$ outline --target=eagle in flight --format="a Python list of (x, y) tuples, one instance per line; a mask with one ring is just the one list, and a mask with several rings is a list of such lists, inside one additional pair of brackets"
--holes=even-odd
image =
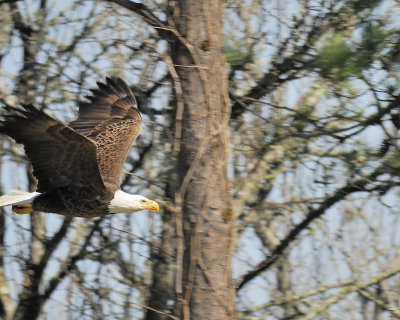
[(37, 192), (14, 191), (13, 195), (4, 195), (0, 197), (0, 206), (12, 205), (13, 212), (22, 214), (38, 211), (55, 213), (68, 216), (93, 217), (116, 213), (130, 213), (146, 209), (159, 210), (159, 204), (140, 195), (132, 195), (120, 190), (120, 174), (130, 148), (141, 131), (141, 118), (135, 98), (131, 90), (125, 82), (119, 78), (106, 78), (106, 84), (98, 82), (98, 89), (91, 89), (92, 95), (87, 97), (89, 101), (80, 103), (78, 118), (67, 125), (55, 119), (32, 105), (24, 105), (19, 108), (6, 106), (0, 125), (0, 133), (8, 135), (18, 143), (23, 144), (25, 151), (33, 166), (33, 173), (38, 181)]

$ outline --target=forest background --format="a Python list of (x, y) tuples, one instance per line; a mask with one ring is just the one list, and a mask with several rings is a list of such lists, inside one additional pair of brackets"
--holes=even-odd
[[(120, 76), (132, 86), (143, 116), (143, 131), (127, 159), (121, 188), (160, 201), (160, 214), (145, 212), (130, 215), (118, 214), (93, 220), (37, 213), (19, 216), (4, 208), (0, 213), (0, 318), (8, 319), (186, 319), (400, 319), (399, 211), (400, 171), (398, 132), (400, 125), (400, 47), (399, 2), (390, 0), (299, 1), (227, 0), (153, 0), (140, 3), (124, 0), (95, 1), (1, 0), (0, 5), (0, 105), (31, 103), (66, 122), (75, 118), (78, 102), (108, 75)], [(35, 182), (22, 148), (6, 137), (1, 137), (1, 194), (11, 189), (35, 190)]]

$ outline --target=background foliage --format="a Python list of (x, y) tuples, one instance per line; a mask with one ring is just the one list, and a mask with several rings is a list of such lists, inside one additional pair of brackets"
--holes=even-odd
[[(224, 2), (224, 53), (229, 73), (229, 89), (232, 111), (228, 130), (231, 150), (228, 168), (234, 200), (234, 214), (237, 231), (233, 267), (237, 289), (236, 308), (239, 319), (342, 319), (379, 319), (400, 318), (399, 299), (399, 212), (398, 205), (400, 168), (398, 142), (400, 92), (399, 87), (400, 37), (398, 20), (400, 9), (398, 2), (389, 0), (301, 1), (233, 1)], [(0, 1), (0, 100), (2, 104), (33, 103), (65, 121), (75, 118), (76, 104), (106, 75), (118, 75), (131, 84), (144, 116), (144, 129), (129, 157), (122, 180), (123, 190), (160, 200), (164, 208), (158, 216), (145, 213), (111, 216), (97, 220), (70, 219), (48, 214), (18, 216), (5, 209), (0, 215), (0, 311), (4, 319), (24, 319), (24, 307), (31, 301), (38, 309), (30, 312), (32, 319), (52, 319), (56, 314), (61, 319), (131, 319), (172, 317), (175, 299), (176, 243), (174, 205), (177, 180), (175, 143), (177, 111), (176, 78), (167, 41), (151, 21), (167, 21), (174, 13), (174, 2), (148, 1), (135, 12), (119, 6), (125, 1)], [(34, 182), (22, 148), (2, 136), (1, 161), (2, 194), (9, 189), (34, 189)]]

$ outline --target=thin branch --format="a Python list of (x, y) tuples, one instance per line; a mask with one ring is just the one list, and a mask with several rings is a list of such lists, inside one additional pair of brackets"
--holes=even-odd
[(155, 28), (160, 32), (167, 27), (165, 23), (158, 19), (151, 11), (147, 6), (141, 3), (138, 3), (127, 0), (107, 0), (108, 2), (115, 3), (129, 10), (134, 12), (140, 16), (148, 23)]
[(393, 317), (400, 319), (400, 310), (398, 306), (394, 306), (380, 299), (379, 297), (372, 294), (366, 290), (361, 290), (360, 289), (359, 294), (366, 299), (374, 303), (378, 306), (386, 311), (388, 311), (391, 315)]
[(68, 261), (65, 262), (64, 266), (50, 281), (42, 296), (42, 301), (46, 301), (68, 273), (76, 267), (76, 263), (85, 256), (87, 247), (89, 244), (92, 237), (97, 229), (99, 225), (102, 220), (100, 219), (95, 221), (83, 244), (82, 245), (80, 251), (75, 255), (70, 257)]
[(360, 291), (372, 285), (374, 285), (390, 277), (399, 273), (400, 271), (400, 267), (397, 266), (383, 273), (378, 275), (372, 279), (367, 281), (361, 282), (360, 283), (343, 288), (340, 292), (336, 293), (325, 300), (315, 305), (302, 319), (307, 320), (316, 319), (314, 318), (332, 305), (342, 300), (344, 296), (348, 295), (354, 292)]
[(253, 270), (242, 276), (238, 283), (237, 288), (238, 292), (243, 286), (268, 269), (278, 260), (293, 241), (298, 237), (300, 233), (308, 227), (312, 222), (323, 214), (333, 205), (344, 199), (348, 195), (355, 192), (360, 192), (367, 191), (366, 187), (371, 181), (375, 181), (376, 178), (383, 173), (382, 167), (379, 167), (372, 173), (369, 176), (350, 183), (339, 189), (330, 197), (323, 201), (318, 208), (309, 212), (306, 218), (293, 229), (281, 242), (266, 259), (257, 265)]
[(46, 267), (49, 261), (49, 259), (52, 254), (57, 248), (60, 243), (64, 238), (72, 222), (72, 217), (65, 217), (63, 223), (60, 228), (51, 240), (46, 241), (44, 246), (45, 250), (42, 256), (37, 270), (38, 276), (40, 278), (43, 271)]

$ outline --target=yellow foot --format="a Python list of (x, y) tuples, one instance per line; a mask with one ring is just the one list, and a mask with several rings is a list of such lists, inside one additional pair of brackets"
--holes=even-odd
[(33, 212), (32, 204), (28, 203), (27, 204), (13, 205), (12, 208), (13, 211), (18, 214), (25, 214)]

